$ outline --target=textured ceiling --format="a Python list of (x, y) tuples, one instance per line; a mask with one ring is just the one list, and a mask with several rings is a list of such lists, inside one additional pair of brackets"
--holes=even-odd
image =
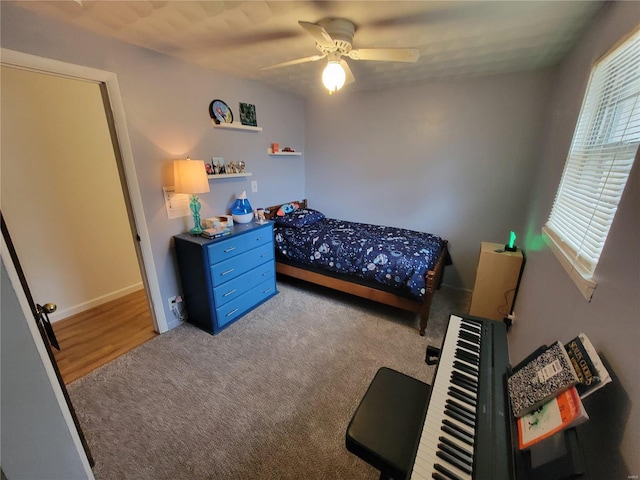
[(554, 65), (570, 50), (603, 3), (599, 1), (255, 1), (114, 1), (69, 0), (53, 1), (19, 2), (22, 7), (69, 22), (75, 26), (233, 75), (258, 81), (304, 96), (323, 92), (320, 78), (325, 62), (321, 61), (262, 71), (258, 67), (316, 54), (315, 41), (298, 24), (298, 20), (313, 22), (330, 17), (347, 18), (357, 26), (353, 48), (394, 47), (416, 47), (422, 55), (415, 64), (347, 60), (357, 81), (343, 90), (369, 90), (427, 81), (431, 79), (530, 70)]

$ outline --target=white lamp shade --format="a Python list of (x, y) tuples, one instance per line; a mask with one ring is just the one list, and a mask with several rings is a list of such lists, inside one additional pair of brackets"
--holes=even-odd
[(209, 192), (210, 191), (208, 178), (203, 160), (188, 160), (174, 160), (174, 187), (176, 193), (182, 193), (193, 194)]
[(344, 85), (346, 78), (346, 74), (344, 69), (341, 64), (337, 61), (329, 61), (323, 72), (322, 76), (322, 80), (324, 85), (330, 92), (334, 92), (340, 89)]

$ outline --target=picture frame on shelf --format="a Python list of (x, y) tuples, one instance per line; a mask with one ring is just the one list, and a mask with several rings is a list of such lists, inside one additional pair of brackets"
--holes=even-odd
[(240, 119), (242, 125), (253, 126), (257, 126), (257, 121), (256, 114), (255, 105), (247, 103), (239, 102)]
[(209, 108), (209, 113), (211, 117), (215, 124), (228, 123), (233, 123), (233, 114), (231, 110), (225, 102), (219, 99), (215, 99), (210, 103)]

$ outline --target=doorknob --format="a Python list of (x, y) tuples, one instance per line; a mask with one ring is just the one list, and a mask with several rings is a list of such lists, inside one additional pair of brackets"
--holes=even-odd
[(36, 322), (40, 322), (52, 346), (59, 350), (60, 348), (56, 337), (48, 317), (49, 314), (55, 312), (57, 309), (57, 305), (53, 303), (46, 303), (44, 306), (36, 304), (37, 315)]
[(46, 303), (46, 304), (42, 306), (38, 305), (39, 308), (44, 312), (48, 314), (50, 314), (56, 311), (57, 309), (57, 305), (53, 303)]

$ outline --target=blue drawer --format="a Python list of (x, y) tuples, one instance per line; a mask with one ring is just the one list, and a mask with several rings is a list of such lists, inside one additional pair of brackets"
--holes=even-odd
[(215, 264), (210, 267), (211, 272), (212, 284), (215, 287), (229, 281), (250, 270), (257, 265), (262, 264), (274, 258), (273, 243), (268, 243), (248, 251), (240, 255), (235, 256), (229, 259)]
[(218, 241), (207, 246), (209, 261), (211, 265), (243, 253), (247, 250), (247, 239), (245, 234), (240, 236), (234, 236), (231, 238), (224, 240)]
[(241, 295), (265, 280), (274, 276), (274, 267), (272, 262), (267, 262), (233, 279), (218, 286), (213, 289), (215, 305), (221, 306)]
[(225, 325), (268, 298), (276, 292), (275, 282), (275, 278), (272, 277), (251, 289), (237, 298), (216, 309), (218, 328)]
[(265, 228), (255, 231), (253, 231), (248, 234), (244, 236), (246, 240), (246, 245), (248, 249), (268, 243), (273, 241), (273, 227), (269, 228)]

